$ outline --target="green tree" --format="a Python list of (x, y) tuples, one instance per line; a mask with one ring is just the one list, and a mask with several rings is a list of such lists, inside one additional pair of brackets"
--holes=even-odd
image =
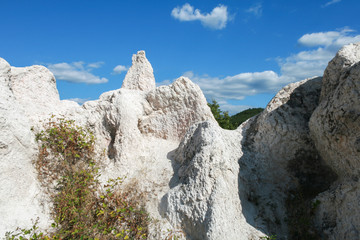
[(208, 103), (208, 107), (209, 106), (214, 117), (218, 123), (220, 127), (221, 127), (224, 129), (228, 129), (232, 130), (237, 128), (231, 123), (231, 119), (227, 111), (224, 112), (220, 110), (220, 107), (218, 103), (213, 98), (212, 103)]
[(230, 120), (232, 125), (237, 128), (240, 124), (244, 122), (250, 118), (260, 113), (265, 109), (262, 108), (250, 108), (236, 114), (230, 117), (231, 118)]

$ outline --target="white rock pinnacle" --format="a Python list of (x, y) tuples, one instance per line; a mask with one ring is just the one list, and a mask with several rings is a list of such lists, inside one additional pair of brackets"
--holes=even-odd
[(150, 63), (146, 58), (145, 53), (145, 51), (138, 51), (138, 53), (133, 55), (132, 60), (132, 65), (128, 71), (123, 82), (122, 87), (123, 88), (135, 90), (148, 91), (152, 90), (156, 88), (154, 75), (153, 74), (153, 69)]

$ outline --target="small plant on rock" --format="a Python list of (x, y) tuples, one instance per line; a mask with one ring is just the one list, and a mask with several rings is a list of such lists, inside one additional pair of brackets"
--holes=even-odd
[(111, 179), (102, 187), (99, 181), (99, 172), (98, 163), (94, 158), (94, 149), (95, 139), (93, 133), (87, 129), (76, 125), (74, 121), (62, 118), (58, 119), (51, 118), (49, 122), (45, 125), (45, 129), (35, 136), (40, 145), (39, 157), (34, 163), (38, 172), (39, 179), (42, 185), (48, 192), (53, 203), (53, 213), (54, 222), (52, 226), (55, 230), (48, 234), (36, 233), (36, 224), (31, 230), (32, 237), (28, 238), (24, 235), (30, 230), (21, 231), (17, 233), (11, 232), (6, 239), (105, 239), (146, 239), (148, 234), (148, 227), (149, 219), (147, 214), (142, 208), (140, 203), (135, 194), (120, 188), (122, 178)]

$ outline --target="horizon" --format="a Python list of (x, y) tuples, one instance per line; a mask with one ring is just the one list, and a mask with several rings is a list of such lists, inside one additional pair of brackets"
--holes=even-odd
[(342, 46), (351, 43), (360, 42), (360, 24), (357, 16), (360, 9), (360, 2), (351, 0), (291, 1), (278, 0), (269, 2), (261, 1), (171, 1), (158, 1), (154, 3), (147, 1), (112, 1), (102, 2), (95, 0), (90, 2), (72, 1), (50, 2), (41, 0), (31, 1), (4, 1), (0, 10), (3, 20), (0, 24), (3, 34), (0, 40), (0, 56), (16, 68), (34, 65), (44, 65), (55, 74), (60, 98), (74, 100), (81, 103), (87, 100), (96, 100), (104, 92), (120, 88), (126, 72), (131, 65), (131, 56), (144, 49), (147, 58), (152, 65), (157, 86), (170, 83), (181, 76), (189, 77), (194, 83), (198, 84), (209, 102), (213, 99), (218, 102), (222, 111), (227, 111), (232, 115), (249, 108), (265, 107), (274, 95), (287, 84), (316, 76), (321, 76), (328, 63)]

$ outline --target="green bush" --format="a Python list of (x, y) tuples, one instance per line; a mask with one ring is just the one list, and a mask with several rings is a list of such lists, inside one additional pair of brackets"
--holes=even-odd
[(54, 221), (52, 225), (54, 229), (46, 234), (37, 232), (36, 222), (30, 230), (22, 229), (7, 234), (7, 239), (133, 239), (147, 239), (149, 219), (148, 215), (143, 209), (140, 202), (136, 197), (136, 193), (119, 188), (122, 182), (122, 178), (111, 179), (102, 187), (99, 181), (99, 173), (98, 162), (94, 158), (94, 149), (95, 139), (93, 133), (87, 129), (77, 126), (73, 120), (51, 118), (49, 122), (45, 125), (45, 129), (36, 135), (36, 140), (40, 143), (39, 156), (34, 163), (38, 172), (40, 182), (50, 195), (53, 202), (53, 208), (52, 213)]

